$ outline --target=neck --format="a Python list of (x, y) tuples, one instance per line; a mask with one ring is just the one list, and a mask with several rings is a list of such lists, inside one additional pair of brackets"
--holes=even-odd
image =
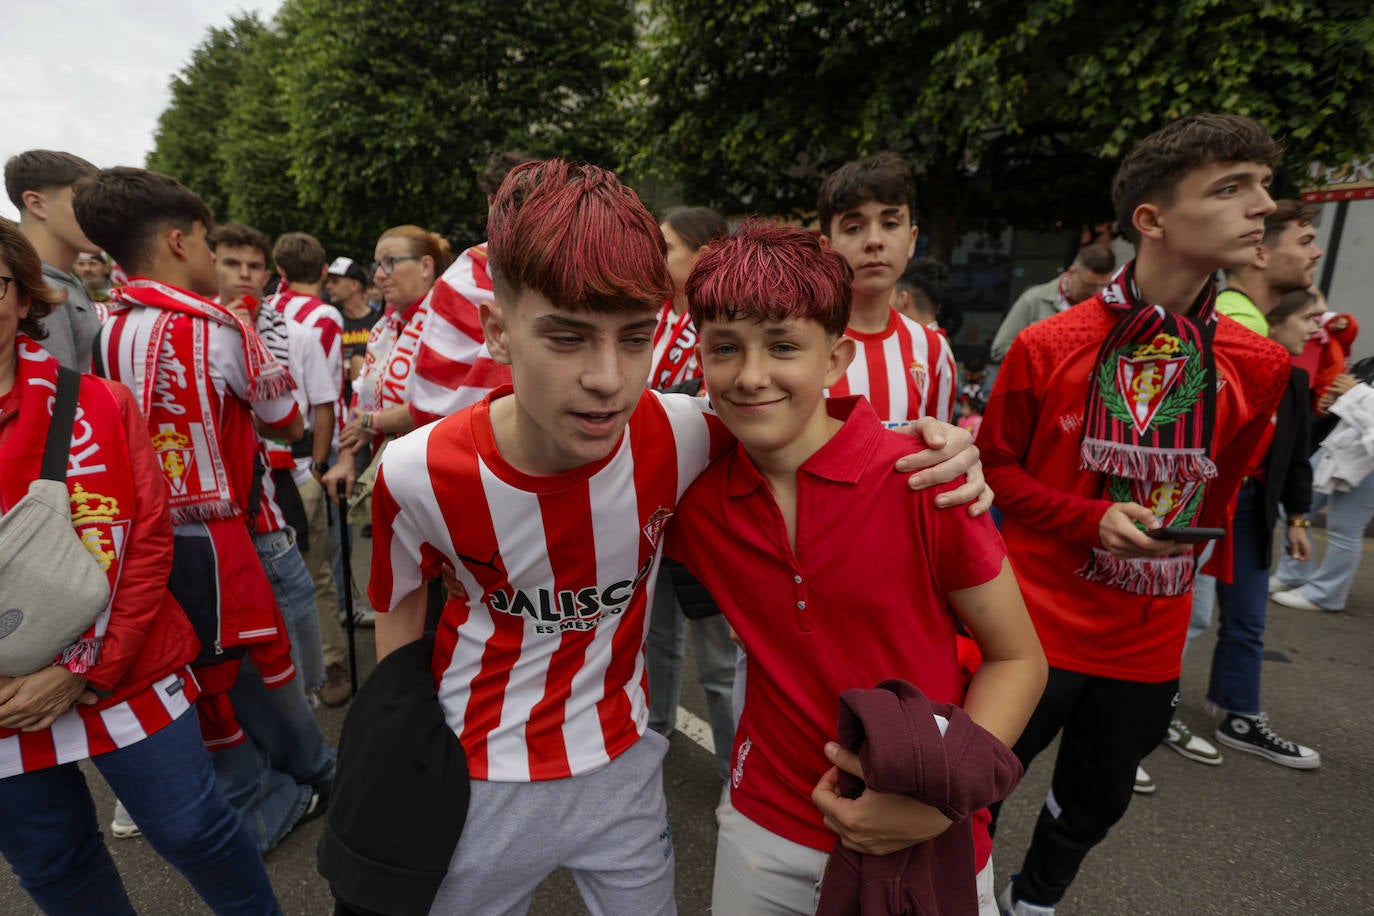
[(308, 283), (288, 280), (283, 277), (283, 284), (289, 287), (292, 291), (300, 294), (309, 295), (319, 298), (323, 287), (322, 282)]
[(349, 318), (356, 319), (364, 317), (370, 310), (369, 303), (360, 295), (350, 299), (346, 302), (341, 303), (341, 310), (344, 315)]
[(1147, 302), (1161, 306), (1171, 313), (1185, 315), (1190, 311), (1200, 292), (1211, 279), (1212, 269), (1196, 265), (1149, 247), (1142, 246), (1136, 259), (1134, 276), (1141, 295)]
[(851, 307), (849, 327), (864, 333), (875, 333), (883, 331), (887, 326), (890, 320), (891, 307), (890, 303), (891, 297), (890, 292), (874, 295), (853, 291), (851, 299)]
[(79, 250), (68, 245), (47, 230), (46, 225), (35, 220), (21, 220), (21, 230), (37, 252), (42, 261), (63, 271), (70, 272)]
[(151, 265), (143, 265), (143, 269), (130, 271), (131, 275), (143, 277), (206, 297), (213, 297), (217, 292), (206, 294), (194, 288), (191, 272), (184, 262), (169, 258), (160, 258)]
[(1248, 268), (1228, 274), (1227, 281), (1228, 288), (1238, 291), (1250, 298), (1260, 312), (1267, 315), (1277, 304), (1282, 294), (1267, 283), (1263, 272)]
[(776, 494), (779, 486), (791, 487), (801, 466), (825, 445), (843, 427), (843, 421), (829, 416), (825, 401), (818, 403), (818, 413), (797, 438), (778, 448), (756, 449), (745, 447), (746, 452), (760, 473)]

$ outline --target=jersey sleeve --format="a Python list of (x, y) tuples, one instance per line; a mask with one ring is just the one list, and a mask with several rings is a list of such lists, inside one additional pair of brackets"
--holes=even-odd
[(1004, 543), (990, 515), (971, 518), (961, 509), (936, 509), (934, 503), (935, 496), (961, 486), (965, 479), (961, 477), (928, 492), (914, 494), (924, 502), (924, 523), (930, 533), (934, 556), (934, 573), (943, 593), (985, 584), (1000, 575), (1007, 553)]
[(404, 509), (389, 487), (387, 456), (383, 456), (382, 465), (377, 474), (372, 495), (373, 545), (368, 597), (374, 609), (379, 612), (387, 612), (424, 582), (422, 536), (415, 522), (415, 514)]
[(341, 371), (331, 371), (328, 357), (324, 349), (311, 329), (303, 325), (292, 322), (288, 327), (290, 335), (290, 351), (292, 375), (305, 397), (305, 402), (312, 406), (334, 403), (338, 399), (342, 385)]
[(223, 325), (213, 324), (210, 329), (209, 345), (211, 366), (219, 374), (228, 390), (241, 399), (248, 402), (259, 419), (270, 426), (281, 426), (290, 422), (297, 408), (293, 393), (289, 391), (271, 399), (251, 400), (248, 395), (249, 382), (242, 341), (239, 331)]
[(677, 473), (679, 500), (685, 491), (710, 462), (726, 452), (735, 440), (713, 411), (707, 398), (681, 394), (666, 394), (646, 389), (644, 396), (658, 398), (672, 426), (676, 446), (678, 466)]
[(933, 338), (932, 343), (938, 347), (931, 383), (931, 397), (932, 415), (945, 423), (953, 423), (954, 411), (957, 389), (957, 365), (952, 350), (945, 335), (926, 328), (928, 334)]

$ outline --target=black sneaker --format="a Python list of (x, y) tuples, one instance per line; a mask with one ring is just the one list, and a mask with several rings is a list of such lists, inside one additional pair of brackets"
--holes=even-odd
[(1313, 749), (1282, 738), (1272, 731), (1264, 713), (1254, 716), (1245, 716), (1228, 713), (1215, 730), (1215, 736), (1219, 742), (1235, 749), (1262, 756), (1282, 766), (1300, 769), (1312, 769), (1320, 766), (1320, 755)]

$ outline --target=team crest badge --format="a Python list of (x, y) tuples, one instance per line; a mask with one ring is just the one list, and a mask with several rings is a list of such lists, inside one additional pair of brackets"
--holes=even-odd
[(1115, 359), (1104, 360), (1099, 381), (1105, 407), (1113, 417), (1132, 426), (1138, 435), (1176, 421), (1196, 401), (1205, 383), (1205, 374), (1197, 347), (1170, 334), (1160, 333), (1147, 343), (1134, 345), (1118, 350)]
[(1204, 491), (1201, 481), (1155, 482), (1117, 477), (1111, 480), (1109, 497), (1118, 502), (1131, 501), (1150, 509), (1163, 526), (1188, 525), (1197, 514)]
[(674, 513), (665, 507), (660, 506), (652, 514), (642, 529), (645, 536), (650, 542), (653, 548), (657, 549), (664, 530)]
[(913, 360), (908, 370), (918, 390), (925, 390), (927, 379), (927, 371), (925, 365), (918, 360)]
[(114, 498), (88, 492), (78, 483), (70, 494), (70, 505), (72, 525), (83, 544), (97, 561), (103, 571), (107, 571), (117, 558), (121, 555), (129, 522), (118, 520), (119, 504)]
[(194, 460), (194, 451), (190, 437), (165, 426), (151, 438), (161, 467), (170, 488), (175, 495), (184, 495), (186, 491), (186, 477)]

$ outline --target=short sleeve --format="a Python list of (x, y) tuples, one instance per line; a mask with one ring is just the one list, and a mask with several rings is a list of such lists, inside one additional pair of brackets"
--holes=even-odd
[(969, 518), (965, 505), (939, 509), (934, 508), (934, 496), (963, 484), (963, 477), (941, 487), (916, 495), (925, 497), (924, 513), (932, 539), (936, 576), (942, 592), (946, 593), (985, 584), (998, 576), (1002, 570), (1006, 553), (1005, 545), (990, 515), (986, 513), (976, 518)]

